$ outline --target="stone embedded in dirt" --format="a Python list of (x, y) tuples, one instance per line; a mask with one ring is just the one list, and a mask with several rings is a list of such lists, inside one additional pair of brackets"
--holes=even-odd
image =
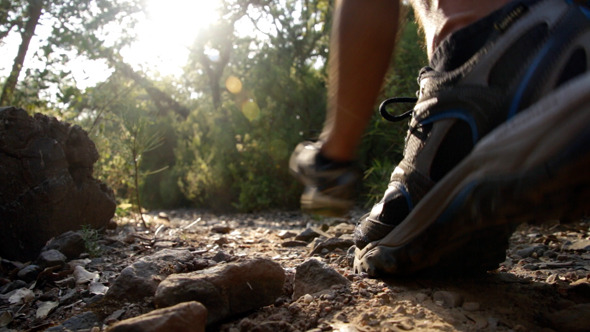
[(224, 262), (228, 262), (232, 261), (236, 259), (236, 257), (229, 254), (224, 251), (220, 251), (216, 253), (212, 258), (213, 261), (219, 263)]
[(354, 233), (355, 225), (346, 222), (342, 222), (332, 227), (331, 230), (335, 237), (346, 236), (350, 236)]
[(535, 245), (526, 247), (522, 249), (517, 250), (515, 253), (519, 256), (523, 258), (531, 257), (532, 256), (536, 258), (537, 257), (542, 256), (547, 249), (547, 245), (537, 244)]
[(461, 306), (463, 303), (464, 299), (462, 295), (456, 292), (448, 291), (438, 291), (433, 294), (433, 300), (438, 304), (448, 308), (455, 308)]
[(119, 318), (128, 310), (124, 309), (120, 309), (113, 312), (108, 316), (104, 319), (104, 324), (110, 325), (115, 323), (119, 321)]
[(49, 240), (45, 246), (42, 251), (53, 249), (57, 250), (64, 254), (67, 258), (71, 260), (80, 257), (78, 256), (86, 250), (84, 240), (82, 236), (79, 232), (68, 231), (53, 238)]
[(352, 239), (340, 238), (330, 238), (324, 241), (317, 241), (314, 246), (310, 255), (310, 256), (318, 254), (321, 254), (325, 252), (330, 252), (336, 249), (341, 249), (345, 251), (349, 249), (354, 243)]
[(281, 243), (281, 246), (286, 248), (299, 247), (303, 247), (307, 246), (308, 243), (304, 241), (294, 240), (289, 240)]
[(38, 265), (44, 267), (61, 266), (61, 267), (65, 266), (67, 258), (64, 254), (59, 251), (54, 249), (49, 250), (41, 252), (37, 260)]
[(277, 234), (279, 238), (284, 240), (285, 239), (293, 237), (295, 237), (297, 234), (289, 230), (285, 230), (281, 231)]
[(17, 277), (22, 280), (29, 282), (35, 280), (39, 274), (42, 270), (43, 269), (39, 266), (34, 264), (32, 264), (23, 268), (18, 272)]
[(565, 249), (567, 250), (578, 251), (590, 251), (590, 239), (582, 239), (574, 241), (571, 245), (565, 246), (564, 250)]
[(78, 331), (89, 331), (94, 327), (100, 327), (100, 322), (99, 317), (91, 311), (87, 311), (72, 317), (68, 319), (60, 325), (52, 327), (44, 331), (47, 332), (55, 332)]
[(94, 163), (98, 160), (99, 156), (95, 146), (83, 129), (40, 114), (29, 116), (25, 110), (13, 107), (1, 107), (0, 112), (0, 189), (0, 224), (3, 230), (0, 234), (0, 257), (24, 261), (35, 259), (41, 249), (49, 239), (70, 230), (79, 229), (84, 224), (94, 228), (104, 228), (114, 215), (116, 204), (112, 190), (92, 177)]
[(559, 331), (566, 331), (570, 332), (587, 331), (590, 329), (590, 303), (586, 303), (582, 304), (574, 305), (565, 309), (555, 312), (546, 316), (553, 328)]
[(60, 289), (55, 287), (53, 287), (49, 289), (38, 295), (36, 298), (39, 301), (57, 301), (59, 297)]
[(13, 281), (8, 283), (0, 288), (0, 294), (5, 294), (10, 292), (16, 289), (27, 287), (27, 282), (26, 282), (22, 280), (15, 280)]
[(307, 304), (310, 304), (314, 299), (314, 297), (310, 294), (306, 294), (302, 296), (303, 302)]
[(145, 314), (116, 323), (107, 330), (109, 332), (127, 332), (131, 331), (154, 332), (166, 332), (170, 331), (179, 332), (204, 332), (207, 319), (207, 309), (199, 302), (192, 301), (178, 304), (174, 306), (155, 310)]
[(144, 257), (122, 270), (120, 274), (106, 293), (107, 297), (118, 299), (138, 300), (148, 296), (153, 296), (160, 282), (167, 276), (173, 273), (183, 272), (187, 270), (187, 266), (193, 259), (193, 255), (188, 249), (164, 249), (152, 255)]
[(197, 301), (205, 305), (209, 313), (207, 323), (209, 324), (218, 322), (231, 316), (247, 312), (274, 303), (277, 298), (282, 295), (283, 286), (285, 281), (285, 272), (279, 264), (269, 259), (258, 258), (250, 260), (222, 264), (200, 271), (170, 275), (158, 286), (154, 300), (157, 307), (165, 307), (188, 301)]
[(335, 285), (349, 285), (351, 282), (346, 278), (323, 262), (312, 258), (297, 266), (295, 275), (292, 298), (296, 300), (303, 295), (316, 293), (330, 288)]
[(59, 301), (61, 305), (68, 305), (75, 302), (76, 301), (81, 297), (80, 293), (75, 289), (69, 289), (63, 295), (59, 297)]
[(226, 225), (216, 225), (211, 228), (211, 232), (221, 234), (229, 234), (232, 230), (232, 228), (230, 226)]
[(320, 234), (311, 228), (307, 228), (304, 230), (295, 237), (295, 240), (307, 242), (311, 242), (314, 239), (320, 236)]

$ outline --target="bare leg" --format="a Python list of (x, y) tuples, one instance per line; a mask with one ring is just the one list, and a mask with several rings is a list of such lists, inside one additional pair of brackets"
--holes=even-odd
[(326, 122), (321, 138), (326, 141), (321, 151), (324, 156), (337, 161), (349, 161), (354, 159), (357, 147), (374, 110), (374, 105), (390, 62), (398, 26), (399, 4), (398, 0), (337, 0), (331, 43), (328, 101), (328, 110)]
[[(321, 137), (324, 142), (321, 152), (324, 156), (336, 161), (349, 161), (355, 158), (357, 148), (367, 125), (374, 111), (374, 106), (391, 58), (398, 26), (399, 2), (394, 0), (341, 0), (336, 2), (336, 9), (331, 46), (328, 106), (327, 117)], [(425, 33), (429, 58), (440, 42), (451, 33), (476, 21), (509, 2), (511, 0), (410, 0)]]

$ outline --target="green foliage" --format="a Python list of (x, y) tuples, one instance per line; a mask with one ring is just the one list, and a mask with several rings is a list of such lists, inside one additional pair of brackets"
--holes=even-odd
[[(180, 186), (186, 197), (197, 205), (222, 210), (236, 209), (242, 211), (251, 211), (276, 207), (296, 207), (300, 188), (288, 174), (287, 164), (292, 148), (309, 133), (319, 130), (323, 121), (325, 105), (325, 93), (323, 67), (313, 68), (310, 58), (324, 51), (326, 42), (322, 30), (327, 7), (323, 1), (312, 2), (317, 6), (306, 7), (301, 20), (295, 21), (289, 13), (296, 1), (288, 1), (283, 8), (275, 2), (268, 2), (268, 12), (279, 21), (284, 29), (269, 33), (269, 40), (259, 44), (256, 54), (252, 56), (251, 43), (234, 42), (245, 47), (235, 49), (219, 83), (223, 84), (230, 77), (238, 81), (241, 88), (224, 90), (220, 107), (214, 102), (201, 103), (189, 118), (186, 124), (181, 125), (179, 139), (186, 137), (189, 141), (177, 149), (177, 170), (181, 175)], [(204, 82), (195, 74), (207, 72), (210, 63), (197, 60), (203, 55), (196, 53), (187, 68), (187, 76), (194, 80)], [(222, 43), (214, 41), (207, 44), (209, 48), (221, 47)], [(216, 88), (200, 86), (205, 95)], [(315, 8), (316, 12), (312, 14), (309, 8)], [(219, 53), (223, 54), (224, 50), (219, 48)]]
[[(106, 54), (115, 54), (124, 46), (129, 44), (135, 38), (131, 33), (143, 0), (100, 0), (10, 1), (0, 0), (0, 42), (20, 34), (20, 45), (13, 47), (16, 56), (12, 64), (12, 70), (4, 80), (0, 99), (3, 104), (10, 104), (41, 112), (64, 107), (60, 100), (69, 95), (58, 96), (58, 103), (53, 97), (55, 90), (65, 91), (76, 84), (71, 75), (71, 65), (74, 60), (82, 58), (87, 60), (100, 59), (105, 60)], [(30, 49), (32, 35), (36, 37), (37, 49)], [(109, 34), (117, 34), (118, 38), (114, 39)], [(27, 65), (30, 61), (36, 64), (32, 67)]]
[[(129, 206), (166, 209), (190, 206), (223, 211), (252, 211), (280, 208), (297, 208), (302, 187), (288, 174), (288, 162), (291, 152), (298, 142), (317, 137), (323, 125), (326, 105), (326, 63), (331, 13), (331, 0), (247, 1), (223, 0), (223, 20), (203, 31), (194, 44), (182, 78), (146, 77), (142, 72), (134, 72), (115, 51), (133, 35), (125, 35), (117, 44), (106, 47), (100, 33), (110, 24), (128, 25), (130, 21), (124, 14), (134, 11), (139, 0), (97, 1), (91, 5), (81, 0), (71, 2), (86, 4), (77, 8), (68, 8), (70, 2), (60, 1), (51, 8), (54, 17), (73, 17), (54, 26), (52, 38), (36, 52), (46, 59), (47, 67), (33, 70), (21, 83), (15, 97), (20, 103), (78, 124), (86, 129), (98, 148), (101, 158), (95, 166), (95, 176), (113, 188), (119, 201), (117, 214), (129, 214)], [(401, 159), (406, 126), (388, 123), (376, 115), (365, 136), (359, 161), (366, 171), (363, 203), (376, 201), (382, 194), (394, 165)], [(410, 18), (401, 34), (395, 58), (395, 69), (388, 75), (382, 97), (415, 95), (416, 73), (427, 62), (414, 23)], [(74, 48), (86, 58), (101, 60), (110, 63), (112, 74), (107, 80), (93, 87), (81, 89), (66, 70), (55, 70), (58, 63), (67, 64)], [(237, 23), (251, 22), (254, 31), (261, 26), (262, 20), (273, 22), (270, 29), (251, 36), (240, 35), (234, 30)], [(187, 109), (188, 116), (180, 114), (163, 100), (174, 101)], [(0, 34), (11, 27), (8, 18), (4, 26), (0, 21)], [(52, 98), (43, 93), (57, 87)]]
[(98, 241), (100, 240), (100, 236), (99, 231), (87, 225), (82, 225), (81, 234), (86, 250), (91, 257), (99, 257), (102, 253), (102, 249)]
[(117, 205), (115, 212), (115, 215), (119, 217), (126, 217), (131, 215), (132, 211), (133, 205), (129, 203), (126, 201), (125, 201), (118, 204)]

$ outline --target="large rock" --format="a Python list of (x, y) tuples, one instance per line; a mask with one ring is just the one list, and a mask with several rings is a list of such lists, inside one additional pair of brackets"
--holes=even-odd
[(584, 303), (582, 304), (578, 304), (550, 314), (546, 317), (555, 330), (560, 331), (576, 332), (581, 331), (590, 331), (590, 303)]
[(158, 307), (165, 307), (188, 301), (196, 301), (202, 303), (208, 310), (207, 324), (211, 324), (219, 322), (231, 316), (245, 313), (274, 303), (277, 298), (282, 295), (283, 286), (285, 281), (285, 272), (279, 264), (268, 259), (258, 258), (252, 260), (223, 264), (204, 270), (190, 273), (172, 274), (159, 284), (155, 296), (154, 301)]
[(31, 117), (24, 110), (13, 107), (1, 107), (0, 112), (0, 180), (0, 225), (3, 229), (0, 233), (0, 257), (23, 261), (36, 258), (40, 250), (49, 239), (70, 230), (80, 229), (83, 224), (97, 229), (105, 227), (114, 214), (116, 204), (112, 190), (92, 177), (93, 165), (99, 157), (96, 147), (83, 129), (40, 114)]
[(42, 251), (54, 249), (59, 251), (64, 254), (67, 258), (71, 260), (80, 257), (78, 256), (86, 250), (84, 239), (80, 233), (80, 232), (69, 231), (55, 237), (48, 241)]
[(154, 254), (144, 257), (123, 269), (120, 274), (109, 289), (106, 295), (112, 298), (122, 300), (139, 300), (145, 297), (153, 296), (160, 282), (169, 275), (173, 273), (185, 272), (186, 270), (190, 270), (190, 265), (194, 258), (192, 253), (187, 249), (164, 249)]
[(207, 310), (202, 304), (193, 301), (181, 303), (174, 306), (155, 310), (145, 314), (119, 322), (115, 324), (106, 331), (110, 332), (168, 332), (172, 331), (177, 332), (204, 332), (207, 318)]
[(60, 325), (52, 327), (44, 331), (49, 332), (59, 332), (82, 331), (90, 331), (93, 327), (97, 327), (101, 325), (99, 317), (94, 313), (90, 311), (87, 311), (70, 318), (65, 321)]
[(304, 295), (320, 292), (330, 288), (335, 285), (342, 285), (347, 286), (351, 283), (350, 281), (328, 265), (312, 257), (297, 267), (296, 270), (294, 282), (294, 289), (292, 297), (295, 300)]

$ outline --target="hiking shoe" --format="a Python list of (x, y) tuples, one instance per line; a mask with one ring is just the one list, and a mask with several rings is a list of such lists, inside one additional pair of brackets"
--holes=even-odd
[(471, 269), (485, 271), (497, 265), (505, 259), (493, 245), (507, 246), (506, 238), (499, 238), (510, 233), (517, 224), (533, 220), (540, 221), (564, 217), (568, 219), (584, 217), (590, 210), (590, 73), (584, 75), (566, 84), (499, 127), (482, 139), (470, 154), (429, 192), (403, 222), (381, 239), (355, 251), (354, 270), (359, 273), (367, 273), (372, 276), (409, 274), (430, 269), (438, 270)]
[(302, 142), (295, 149), (291, 156), (289, 163), (289, 168), (291, 173), (304, 184), (305, 188), (301, 198), (301, 208), (305, 212), (330, 216), (341, 216), (346, 214), (354, 205), (355, 190), (360, 178), (359, 172), (353, 167), (352, 163), (344, 163), (334, 162), (327, 159), (320, 154), (321, 142)]
[[(355, 245), (361, 249), (371, 242), (380, 240), (402, 222), (433, 186), (470, 153), (479, 140), (496, 127), (511, 118), (560, 86), (587, 71), (590, 52), (590, 25), (588, 10), (562, 0), (515, 1), (475, 23), (454, 33), (442, 42), (432, 58), (430, 66), (422, 69), (418, 78), (420, 86), (419, 97), (411, 115), (403, 159), (393, 172), (387, 189), (381, 201), (374, 206), (370, 212), (359, 220), (354, 236)], [(386, 102), (380, 109), (386, 118), (394, 118), (384, 110), (387, 103), (399, 101), (394, 99)]]

